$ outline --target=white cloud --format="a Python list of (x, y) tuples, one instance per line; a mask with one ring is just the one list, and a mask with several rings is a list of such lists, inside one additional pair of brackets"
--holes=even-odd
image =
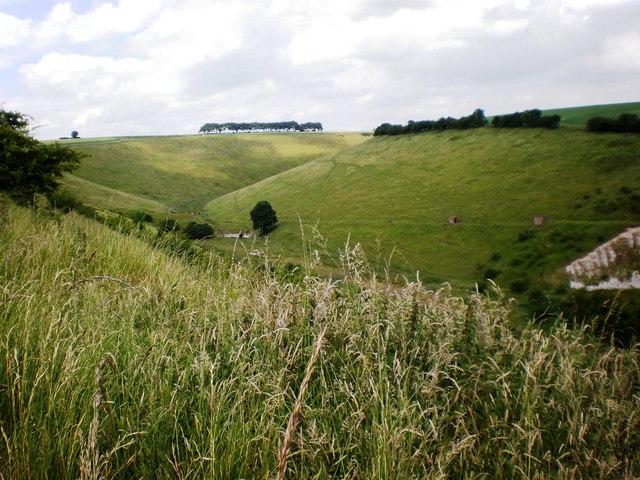
[(629, 3), (636, 0), (564, 0), (562, 3), (566, 4), (568, 7), (579, 10), (591, 9), (595, 7), (609, 7), (624, 3)]
[(77, 128), (82, 128), (88, 125), (90, 119), (96, 120), (100, 118), (102, 114), (103, 110), (102, 108), (91, 108), (85, 111), (84, 111), (71, 122)]
[(13, 16), (0, 12), (0, 38), (0, 48), (19, 45), (28, 35), (30, 26), (30, 20), (22, 20)]
[(321, 2), (275, 0), (69, 0), (53, 4), (40, 22), (0, 13), (0, 75), (7, 104), (39, 118), (49, 119), (37, 135), (67, 135), (72, 128), (83, 129), (83, 135), (194, 132), (205, 121), (295, 120), (323, 122), (327, 128), (373, 128), (381, 122), (466, 115), (479, 106), (491, 114), (526, 108), (636, 100), (639, 89), (640, 32), (634, 21), (640, 14), (640, 1), (627, 0), (328, 0)]
[(71, 2), (57, 3), (52, 10), (46, 20), (39, 25), (35, 37), (42, 42), (63, 42), (80, 43), (101, 40), (114, 36), (134, 32), (141, 28), (160, 11), (164, 4), (161, 0), (121, 0), (115, 6), (111, 3), (99, 3), (97, 7), (85, 14), (79, 14), (75, 13)]
[(492, 26), (493, 30), (500, 34), (510, 34), (523, 29), (528, 25), (529, 25), (529, 21), (525, 19), (517, 19), (513, 20), (499, 20), (495, 22)]
[(62, 54), (53, 52), (46, 55), (36, 64), (24, 65), (21, 70), (27, 85), (33, 89), (67, 96), (71, 99), (85, 101), (89, 99), (115, 101), (122, 100), (121, 96), (137, 95), (161, 97), (170, 97), (178, 93), (180, 88), (180, 80), (169, 65), (153, 61), (145, 61), (133, 58), (123, 58), (119, 59), (72, 54)]
[(197, 0), (183, 0), (170, 8), (165, 9), (150, 26), (133, 37), (128, 48), (135, 53), (171, 62), (178, 67), (184, 67), (203, 61), (218, 58), (239, 48), (243, 41), (242, 23), (251, 12), (248, 4), (241, 2), (205, 2)]

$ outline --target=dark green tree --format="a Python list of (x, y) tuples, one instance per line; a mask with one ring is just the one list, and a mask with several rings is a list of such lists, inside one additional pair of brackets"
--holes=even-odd
[(250, 212), (250, 216), (253, 223), (253, 228), (264, 235), (273, 229), (275, 225), (278, 221), (276, 213), (268, 201), (259, 201)]
[(0, 191), (6, 193), (17, 200), (26, 201), (33, 198), (36, 193), (50, 194), (57, 189), (59, 180), (65, 172), (71, 171), (79, 165), (80, 161), (85, 155), (68, 147), (64, 147), (57, 143), (44, 144), (33, 138), (29, 133), (29, 120), (22, 113), (7, 111), (0, 107)]

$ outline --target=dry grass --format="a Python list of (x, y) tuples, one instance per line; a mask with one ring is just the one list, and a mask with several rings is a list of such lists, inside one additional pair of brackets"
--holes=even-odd
[(325, 327), (320, 334), (316, 342), (316, 346), (308, 364), (293, 410), (286, 429), (283, 441), (279, 449), (278, 456), (278, 480), (284, 480), (286, 473), (286, 466), (290, 448), (298, 425), (301, 419), (301, 415), (304, 396), (309, 384), (314, 366), (319, 356), (322, 347), (322, 343), (328, 327)]
[(411, 478), (637, 478), (640, 474), (640, 365), (638, 348), (619, 350), (590, 335), (589, 329), (571, 330), (560, 319), (550, 333), (531, 327), (519, 332), (509, 326), (509, 304), (496, 289), (489, 295), (476, 294), (467, 299), (453, 297), (447, 287), (433, 292), (414, 282), (388, 293), (375, 280), (360, 248), (346, 247), (341, 258), (344, 280), (335, 281), (307, 275), (299, 282), (283, 282), (280, 268), (266, 257), (254, 267), (245, 260), (231, 263), (208, 253), (185, 260), (151, 247), (143, 232), (128, 237), (72, 215), (54, 218), (10, 206), (0, 211), (0, 474), (5, 478), (275, 478), (286, 473), (286, 478), (406, 479)]

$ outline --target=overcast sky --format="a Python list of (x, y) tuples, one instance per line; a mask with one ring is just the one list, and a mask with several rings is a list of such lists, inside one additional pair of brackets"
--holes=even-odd
[(77, 129), (83, 137), (118, 135), (196, 133), (204, 122), (253, 121), (320, 121), (327, 130), (371, 130), (383, 122), (395, 123), (469, 114), (477, 107), (489, 115), (528, 109), (640, 101), (640, 0), (223, 0), (74, 0), (63, 2), (44, 0), (0, 0), (0, 102), (4, 108), (31, 115), (38, 138), (57, 138)]

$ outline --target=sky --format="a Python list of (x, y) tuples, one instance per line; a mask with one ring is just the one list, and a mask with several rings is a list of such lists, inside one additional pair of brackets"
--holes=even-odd
[(36, 138), (46, 139), (67, 136), (75, 129), (83, 137), (132, 135), (195, 134), (205, 122), (267, 122), (276, 121), (321, 122), (328, 131), (368, 131), (385, 122), (406, 124), (408, 120), (431, 120), (446, 116), (461, 117), (481, 107), (488, 116), (525, 110), (640, 101), (640, 0), (110, 0), (0, 0), (0, 107), (30, 115)]

